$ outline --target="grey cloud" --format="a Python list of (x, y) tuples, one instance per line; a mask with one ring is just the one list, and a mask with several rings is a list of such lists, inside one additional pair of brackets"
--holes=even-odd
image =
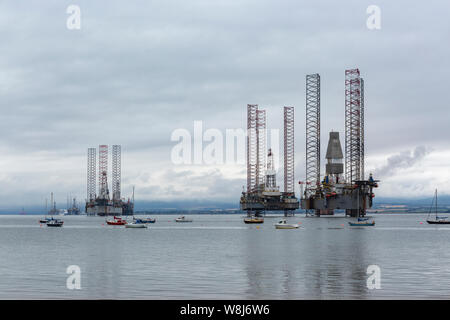
[[(449, 19), (436, 19), (436, 12), (447, 12), (450, 6), (447, 2), (435, 1), (413, 5), (406, 1), (376, 1), (382, 11), (382, 30), (372, 32), (365, 27), (367, 2), (361, 1), (258, 1), (254, 0), (224, 1), (76, 1), (82, 12), (82, 28), (78, 31), (66, 30), (66, 7), (74, 1), (4, 1), (0, 3), (0, 102), (2, 122), (0, 129), (2, 158), (12, 162), (18, 157), (27, 157), (22, 165), (33, 169), (40, 153), (46, 153), (66, 168), (57, 184), (47, 180), (54, 169), (50, 166), (31, 176), (44, 186), (27, 189), (27, 197), (39, 197), (43, 189), (70, 192), (79, 180), (78, 190), (84, 190), (85, 148), (102, 144), (122, 144), (125, 154), (135, 157), (148, 157), (147, 162), (156, 162), (150, 167), (142, 161), (138, 170), (152, 174), (151, 170), (162, 172), (170, 170), (170, 133), (177, 128), (192, 130), (193, 120), (203, 120), (206, 128), (241, 128), (246, 126), (246, 103), (257, 103), (268, 110), (268, 126), (282, 128), (282, 105), (296, 106), (296, 177), (304, 175), (304, 78), (307, 73), (320, 72), (322, 80), (322, 151), (326, 148), (327, 131), (337, 130), (344, 134), (344, 69), (359, 66), (365, 80), (367, 156), (391, 154), (400, 149), (424, 145), (448, 150), (450, 113), (441, 93), (446, 91), (450, 46), (443, 40), (450, 37)], [(200, 188), (206, 182), (216, 191), (205, 195), (212, 199), (230, 193), (237, 197), (245, 180), (231, 181), (213, 172), (203, 180), (193, 177), (192, 186)], [(123, 169), (124, 189), (135, 183), (138, 191), (141, 181)], [(3, 165), (0, 183), (14, 180), (17, 171)], [(183, 177), (173, 177), (173, 183), (166, 191), (174, 195), (183, 183)], [(7, 185), (15, 195), (23, 192), (19, 183)], [(143, 196), (152, 198), (152, 194), (165, 194), (150, 188)], [(78, 168), (69, 160), (74, 157), (81, 159)]]
[(403, 151), (395, 155), (389, 157), (386, 164), (376, 169), (375, 170), (375, 176), (382, 178), (387, 177), (391, 175), (395, 175), (399, 170), (411, 167), (416, 164), (420, 161), (427, 155), (432, 151), (423, 146), (418, 146), (413, 150)]

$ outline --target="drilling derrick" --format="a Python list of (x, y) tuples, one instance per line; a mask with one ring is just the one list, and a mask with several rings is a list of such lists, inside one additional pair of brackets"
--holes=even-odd
[(87, 172), (87, 201), (94, 201), (96, 197), (96, 148), (88, 148)]
[[(284, 107), (284, 200), (289, 203), (296, 204), (298, 205), (298, 201), (295, 197), (294, 190), (294, 127), (294, 107)], [(290, 208), (286, 208), (284, 211), (285, 216), (293, 215), (293, 210)]]
[(359, 69), (352, 69), (350, 70), (346, 70), (345, 75), (345, 171), (347, 184), (361, 179), (361, 82)]
[(112, 188), (113, 200), (115, 201), (119, 201), (121, 197), (121, 146), (119, 145), (113, 145), (112, 154)]
[(360, 88), (361, 96), (361, 121), (360, 119), (361, 127), (361, 135), (360, 142), (361, 140), (360, 155), (360, 165), (361, 163), (360, 170), (360, 180), (364, 180), (365, 178), (365, 173), (364, 169), (365, 161), (364, 157), (365, 150), (364, 123), (364, 82), (363, 78), (360, 79), (361, 89)]
[[(306, 187), (305, 192), (306, 196), (310, 196), (316, 193), (320, 193), (320, 74), (312, 74), (306, 76)], [(308, 210), (307, 214), (310, 215), (314, 214), (314, 210)]]
[(250, 193), (254, 191), (256, 187), (257, 183), (257, 167), (258, 163), (257, 160), (258, 155), (257, 150), (258, 141), (257, 136), (257, 115), (258, 105), (253, 105), (249, 104), (247, 107), (247, 192)]
[(100, 199), (109, 200), (109, 192), (107, 180), (108, 157), (108, 146), (106, 145), (100, 145), (99, 148), (99, 197)]
[(294, 193), (294, 107), (284, 107), (284, 189), (285, 193)]
[(274, 163), (273, 154), (271, 149), (268, 150), (267, 161), (266, 181), (266, 190), (273, 190), (278, 189), (276, 185), (276, 173)]
[(320, 95), (320, 77), (313, 75), (307, 77), (306, 121), (307, 125), (306, 134), (307, 138), (306, 155), (306, 163), (307, 181), (312, 181), (316, 183), (315, 190), (307, 190), (301, 200), (301, 207), (309, 212), (315, 209), (316, 215), (333, 214), (335, 209), (344, 209), (347, 215), (354, 217), (364, 216), (368, 208), (372, 207), (373, 189), (377, 187), (378, 180), (374, 180), (371, 173), (368, 180), (364, 180), (364, 155), (365, 151), (364, 138), (364, 82), (358, 69), (345, 70), (345, 159), (343, 154), (338, 132), (330, 132), (326, 156), (327, 164), (324, 178), (320, 182)]
[(285, 107), (285, 140), (284, 144), (285, 150), (285, 192), (280, 192), (278, 186), (276, 186), (276, 173), (272, 149), (269, 149), (267, 156), (267, 168), (266, 165), (266, 114), (265, 110), (258, 110), (258, 106), (249, 104), (247, 107), (247, 190), (243, 192), (240, 201), (240, 205), (241, 209), (247, 211), (247, 216), (261, 216), (264, 212), (269, 211), (284, 210), (286, 215), (288, 212), (292, 212), (299, 207), (299, 203), (294, 194), (294, 114), (292, 107)]
[(257, 164), (256, 173), (257, 189), (264, 188), (265, 178), (265, 171), (266, 167), (265, 163), (266, 153), (266, 110), (257, 110), (256, 128), (257, 132)]

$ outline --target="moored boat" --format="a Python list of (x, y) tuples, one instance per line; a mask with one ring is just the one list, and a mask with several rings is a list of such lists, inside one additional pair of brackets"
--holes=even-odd
[(297, 224), (288, 224), (286, 220), (284, 219), (282, 220), (280, 220), (276, 225), (275, 223), (275, 228), (278, 229), (295, 229), (299, 228), (299, 225)]
[(358, 218), (357, 221), (352, 222), (348, 222), (350, 226), (373, 226), (375, 225), (375, 221), (373, 220), (370, 221), (368, 218)]
[(147, 228), (147, 224), (141, 223), (130, 223), (125, 225), (125, 228)]
[(189, 219), (184, 216), (181, 216), (175, 219), (176, 222), (193, 222), (193, 220), (191, 219)]
[(52, 218), (47, 224), (48, 227), (62, 227), (64, 222), (63, 221), (58, 219), (54, 219)]
[[(449, 217), (439, 217), (437, 213), (437, 188), (435, 191), (435, 196), (432, 203), (429, 214), (428, 213), (427, 222), (429, 224), (450, 224), (450, 221), (446, 219)], [(433, 203), (435, 206), (435, 216), (434, 220), (429, 218), (433, 207)]]
[(106, 220), (106, 223), (109, 225), (126, 225), (127, 223), (127, 221), (119, 217), (114, 216), (114, 219), (112, 220)]
[(246, 217), (248, 218), (244, 218), (244, 223), (249, 224), (259, 224), (264, 223), (264, 218), (260, 217)]
[(155, 223), (156, 219), (152, 218), (132, 218), (134, 219), (134, 223), (139, 224)]

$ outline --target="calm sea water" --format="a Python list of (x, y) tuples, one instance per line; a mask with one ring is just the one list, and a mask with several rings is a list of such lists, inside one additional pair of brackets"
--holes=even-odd
[[(63, 228), (49, 228), (38, 223), (39, 216), (0, 216), (0, 299), (255, 299), (356, 299), (407, 298), (450, 299), (450, 227), (427, 225), (423, 214), (376, 214), (376, 227), (348, 227), (349, 218), (337, 217), (305, 218), (304, 215), (288, 218), (290, 222), (301, 223), (301, 228), (294, 230), (275, 230), (274, 225), (280, 217), (267, 217), (264, 225), (244, 225), (241, 215), (192, 215), (193, 223), (174, 223), (175, 216), (155, 215), (157, 221), (147, 229), (129, 229), (107, 226), (103, 217), (63, 216), (65, 223)], [(69, 290), (66, 286), (66, 267), (77, 264), (81, 270), (81, 290)], [(366, 283), (368, 265), (378, 265), (381, 270), (381, 289), (368, 289)]]

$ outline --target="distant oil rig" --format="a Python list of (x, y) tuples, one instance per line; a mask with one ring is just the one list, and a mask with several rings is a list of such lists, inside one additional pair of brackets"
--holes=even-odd
[(247, 190), (242, 192), (240, 200), (240, 209), (246, 211), (248, 216), (255, 216), (259, 217), (267, 211), (284, 211), (285, 216), (293, 215), (294, 210), (299, 209), (299, 200), (295, 197), (294, 188), (294, 108), (289, 106), (284, 108), (284, 192), (281, 192), (276, 184), (276, 173), (273, 160), (273, 154), (270, 148), (267, 155), (267, 168), (266, 164), (266, 114), (265, 110), (259, 110), (257, 105), (248, 104), (247, 109)]
[[(366, 209), (372, 207), (373, 189), (378, 187), (378, 180), (374, 180), (371, 174), (365, 180), (364, 163), (365, 146), (364, 141), (364, 81), (361, 77), (359, 69), (345, 70), (345, 159), (343, 154), (338, 132), (330, 132), (326, 156), (325, 176), (321, 180), (320, 165), (320, 74), (311, 74), (306, 76), (306, 181), (299, 181), (301, 188), (301, 208), (306, 210), (306, 215), (333, 215), (336, 209), (344, 209), (346, 215), (354, 217), (366, 216)], [(242, 192), (240, 200), (240, 208), (247, 212), (248, 216), (259, 216), (266, 211), (284, 211), (285, 216), (293, 215), (294, 211), (299, 208), (299, 202), (294, 193), (294, 107), (284, 107), (284, 192), (280, 192), (275, 183), (275, 171), (273, 167), (272, 152), (269, 148), (267, 168), (265, 161), (266, 139), (265, 141), (266, 119), (265, 110), (258, 110), (258, 105), (247, 105), (247, 190)], [(303, 193), (303, 185), (307, 186)]]
[(88, 215), (97, 215), (101, 216), (116, 215), (132, 215), (134, 211), (134, 190), (132, 201), (121, 198), (121, 145), (112, 145), (112, 198), (110, 195), (108, 185), (108, 145), (99, 145), (99, 151), (98, 174), (99, 175), (98, 186), (98, 195), (96, 192), (97, 181), (96, 180), (96, 148), (88, 148), (87, 159), (87, 196), (85, 210)]

